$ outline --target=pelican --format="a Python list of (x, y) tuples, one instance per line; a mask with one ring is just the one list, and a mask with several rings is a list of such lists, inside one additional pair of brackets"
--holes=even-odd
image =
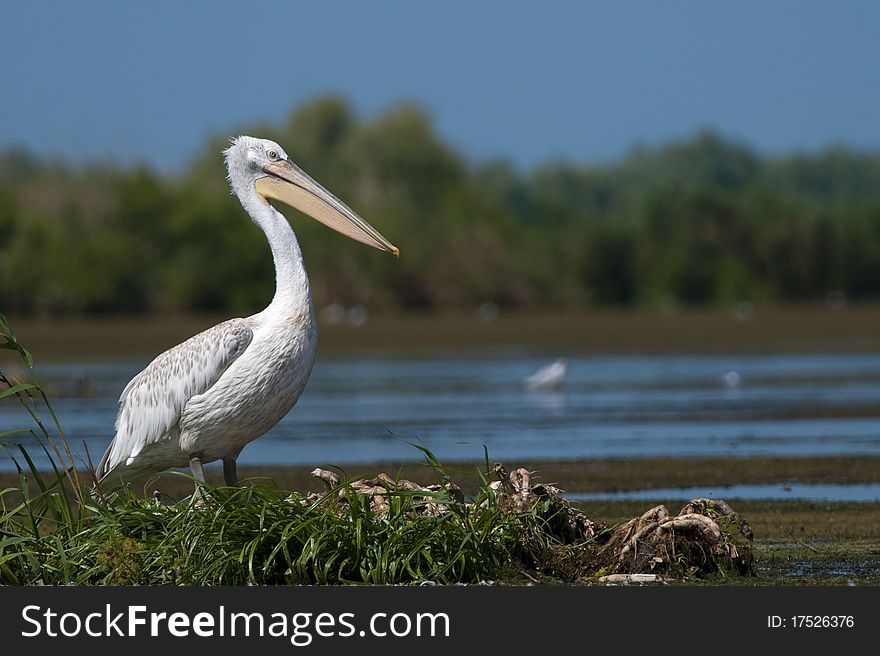
[(230, 319), (208, 329), (159, 355), (127, 384), (121, 394), (113, 438), (97, 467), (98, 485), (111, 488), (140, 477), (172, 468), (189, 466), (196, 481), (205, 482), (203, 464), (222, 459), (225, 484), (232, 486), (238, 483), (236, 460), (243, 447), (269, 430), (289, 412), (304, 391), (315, 360), (317, 344), (315, 313), (301, 250), (291, 225), (269, 201), (281, 201), (354, 240), (399, 256), (399, 250), (369, 224), (292, 162), (277, 142), (240, 135), (224, 152), (230, 187), (254, 223), (265, 232), (275, 265), (276, 291), (269, 306), (250, 317)]
[(543, 367), (525, 379), (526, 387), (531, 390), (545, 390), (558, 388), (562, 383), (566, 373), (567, 367), (567, 362), (563, 359), (557, 359), (556, 361)]

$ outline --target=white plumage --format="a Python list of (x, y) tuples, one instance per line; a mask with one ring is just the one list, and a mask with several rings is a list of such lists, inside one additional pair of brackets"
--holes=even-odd
[(121, 395), (115, 435), (97, 469), (100, 485), (110, 487), (146, 474), (189, 465), (196, 479), (204, 480), (202, 463), (223, 459), (226, 484), (237, 483), (236, 458), (244, 446), (270, 429), (293, 407), (305, 388), (314, 362), (317, 345), (316, 322), (308, 280), (297, 240), (288, 220), (269, 204), (270, 199), (283, 201), (348, 236), (379, 249), (398, 254), (396, 247), (290, 161), (280, 146), (272, 141), (241, 136), (225, 152), (230, 185), (252, 219), (267, 235), (276, 269), (276, 294), (267, 308), (254, 316), (227, 320), (162, 353), (128, 383)]
[(555, 389), (561, 385), (566, 374), (567, 366), (565, 359), (558, 359), (552, 363), (543, 367), (525, 379), (525, 383), (528, 388), (532, 390), (540, 390)]

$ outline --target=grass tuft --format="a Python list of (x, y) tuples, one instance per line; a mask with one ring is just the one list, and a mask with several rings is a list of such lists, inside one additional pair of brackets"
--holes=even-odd
[[(413, 494), (389, 493), (387, 511), (380, 514), (370, 509), (368, 497), (352, 493), (344, 507), (331, 502), (349, 486), (345, 481), (318, 501), (270, 487), (207, 488), (209, 499), (202, 507), (184, 502), (168, 505), (125, 492), (80, 514), (76, 521), (56, 523), (44, 536), (32, 530), (31, 501), (25, 500), (8, 510), (0, 520), (0, 582), (14, 584), (165, 585), (392, 584), (432, 582), (446, 584), (504, 578), (541, 560), (549, 547), (537, 515), (526, 513), (516, 516), (501, 512), (493, 503), (492, 489), (481, 489), (473, 505), (458, 504), (456, 511), (433, 516), (419, 511), (425, 501)], [(454, 506), (457, 502), (441, 495), (432, 501)]]

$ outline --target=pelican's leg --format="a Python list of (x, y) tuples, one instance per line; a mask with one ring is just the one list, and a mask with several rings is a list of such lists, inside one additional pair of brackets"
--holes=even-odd
[(196, 454), (192, 454), (190, 458), (190, 466), (193, 476), (196, 480), (196, 488), (193, 496), (196, 501), (196, 505), (202, 505), (203, 501), (202, 497), (203, 493), (203, 488), (201, 484), (205, 483), (205, 477), (201, 460), (202, 454), (198, 453)]
[(196, 480), (205, 483), (205, 477), (201, 460), (201, 453), (196, 454), (192, 454), (190, 458), (190, 467), (193, 475)]
[(235, 455), (225, 456), (223, 459), (223, 469), (225, 484), (230, 487), (238, 485), (237, 464), (236, 460), (237, 454)]

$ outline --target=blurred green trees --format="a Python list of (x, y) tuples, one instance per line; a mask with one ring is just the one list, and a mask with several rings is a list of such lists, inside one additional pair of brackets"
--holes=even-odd
[[(522, 173), (503, 161), (471, 163), (438, 138), (425, 111), (407, 104), (364, 122), (342, 98), (324, 97), (298, 109), (283, 124), (249, 126), (241, 131), (278, 140), (299, 164), (402, 248), (400, 261), (351, 242), (288, 208), (283, 208), (300, 238), (318, 305), (366, 303), (372, 307), (415, 308), (470, 307), (486, 302), (521, 308), (668, 303), (705, 304), (742, 301), (809, 301), (828, 297), (862, 300), (880, 297), (880, 156), (835, 147), (819, 154), (769, 158), (708, 132), (657, 149), (639, 149), (612, 166), (553, 164)], [(73, 167), (13, 150), (0, 154), (0, 307), (7, 312), (257, 311), (273, 294), (273, 270), (266, 242), (228, 190), (221, 152), (227, 138), (212, 138), (181, 177), (166, 177), (146, 167), (118, 169), (105, 165)]]

